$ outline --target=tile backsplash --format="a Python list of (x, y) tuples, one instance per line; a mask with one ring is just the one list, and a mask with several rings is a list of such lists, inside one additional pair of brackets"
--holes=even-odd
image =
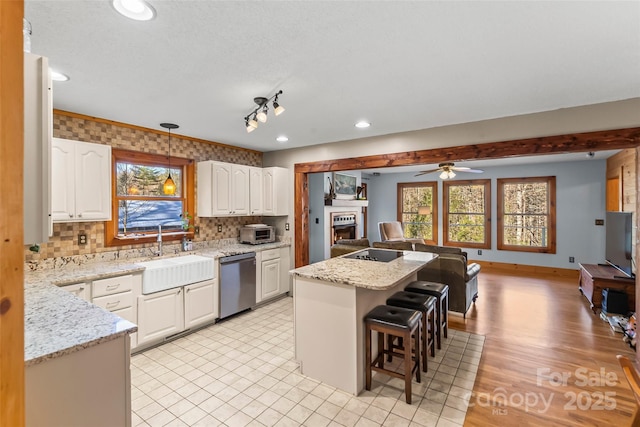
[[(106, 123), (102, 120), (95, 120), (54, 110), (53, 131), (54, 137), (109, 145), (116, 148), (155, 154), (168, 154), (168, 139), (166, 135), (113, 122)], [(53, 236), (49, 238), (49, 242), (40, 244), (40, 251), (36, 253), (29, 250), (29, 245), (25, 246), (25, 262), (40, 261), (47, 259), (128, 250), (142, 249), (155, 246), (155, 244), (145, 244), (105, 247), (105, 222), (79, 222), (77, 223), (55, 223), (53, 227)], [(213, 160), (262, 167), (262, 153), (214, 143), (200, 142), (181, 137), (172, 133), (171, 140), (171, 156), (192, 159), (196, 161)], [(200, 242), (238, 238), (240, 226), (261, 221), (261, 217), (238, 217), (200, 218), (196, 217), (193, 224), (200, 227), (200, 234), (194, 237), (194, 242)], [(78, 244), (78, 234), (87, 234), (87, 243), (83, 245)], [(222, 225), (222, 231), (218, 233), (218, 225)]]

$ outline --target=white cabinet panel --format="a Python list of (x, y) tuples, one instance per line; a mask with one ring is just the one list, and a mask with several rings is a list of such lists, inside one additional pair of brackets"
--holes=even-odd
[(263, 211), (263, 169), (256, 167), (250, 167), (249, 193), (250, 195), (250, 215), (261, 215)]
[(197, 163), (197, 215), (201, 217), (213, 217), (249, 215), (249, 166), (210, 161), (205, 161)]
[(47, 58), (25, 52), (24, 57), (24, 206), (24, 244), (48, 242), (48, 237), (52, 234), (51, 207), (51, 149), (52, 127), (52, 108), (51, 81)]
[(263, 168), (263, 215), (277, 216), (288, 215), (288, 193), (292, 190), (289, 185), (288, 172), (286, 168), (275, 167)]
[(280, 276), (280, 258), (264, 261), (262, 261), (262, 300), (265, 300), (279, 294)]
[(53, 138), (52, 151), (52, 216), (54, 221), (58, 222), (111, 220), (111, 147), (107, 145), (88, 143), (57, 138)]
[(178, 288), (147, 295), (138, 296), (138, 343), (139, 345), (160, 340), (168, 336), (181, 332), (184, 328), (184, 314), (183, 307), (182, 288)]
[(185, 330), (214, 320), (218, 317), (218, 307), (217, 282), (214, 278), (213, 280), (206, 281), (190, 285), (184, 286), (184, 302)]
[(68, 285), (61, 288), (65, 290), (72, 293), (86, 301), (91, 301), (90, 290), (90, 285), (86, 283), (80, 283), (76, 284)]

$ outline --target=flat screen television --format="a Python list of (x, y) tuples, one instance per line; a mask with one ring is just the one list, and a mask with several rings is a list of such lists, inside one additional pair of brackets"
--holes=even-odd
[(627, 277), (634, 277), (633, 271), (632, 240), (633, 236), (632, 217), (632, 213), (628, 212), (606, 212), (606, 249), (605, 254), (606, 262), (617, 269)]

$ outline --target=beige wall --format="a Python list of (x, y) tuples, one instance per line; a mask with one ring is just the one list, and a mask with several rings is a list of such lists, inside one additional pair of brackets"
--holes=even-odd
[[(54, 137), (110, 145), (114, 148), (157, 154), (168, 154), (168, 139), (166, 135), (112, 123), (106, 123), (58, 113), (54, 115)], [(54, 223), (54, 233), (49, 242), (41, 245), (40, 253), (33, 253), (25, 246), (25, 261), (33, 261), (46, 258), (61, 257), (141, 247), (146, 245), (131, 245), (116, 247), (104, 247), (104, 222)], [(171, 145), (171, 156), (193, 159), (197, 161), (206, 160), (214, 160), (256, 166), (262, 166), (262, 153), (220, 145), (197, 142), (176, 136), (172, 132)], [(234, 218), (195, 218), (195, 225), (200, 226), (200, 235), (195, 238), (196, 241), (229, 238), (237, 238), (241, 225), (257, 221), (252, 217), (238, 217)], [(81, 232), (87, 233), (88, 245), (77, 245), (77, 235)], [(223, 232), (217, 232), (217, 224), (223, 225)]]

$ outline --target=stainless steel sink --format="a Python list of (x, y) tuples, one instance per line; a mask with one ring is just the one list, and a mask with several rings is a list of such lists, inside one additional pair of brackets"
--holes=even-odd
[(142, 294), (149, 294), (190, 284), (212, 279), (215, 277), (214, 265), (214, 259), (212, 258), (195, 255), (187, 255), (189, 256), (175, 257), (135, 263), (146, 268), (143, 273)]

